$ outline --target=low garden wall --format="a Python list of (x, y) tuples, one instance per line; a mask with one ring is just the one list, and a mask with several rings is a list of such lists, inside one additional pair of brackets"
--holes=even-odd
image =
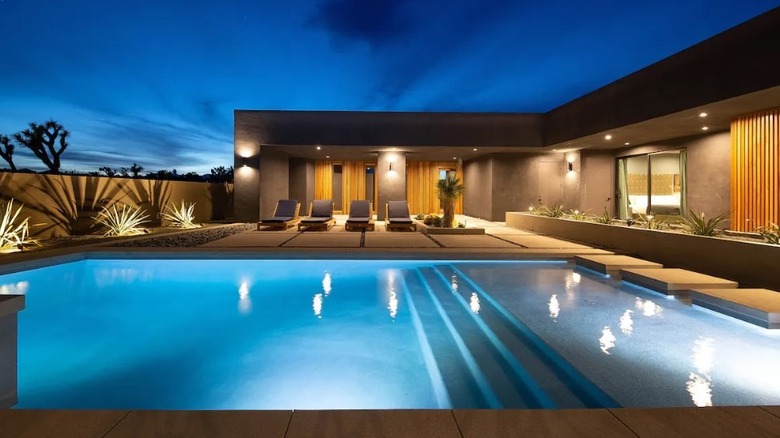
[(678, 267), (733, 280), (739, 282), (741, 287), (764, 287), (780, 291), (780, 276), (777, 272), (778, 261), (780, 261), (780, 246), (768, 244), (713, 237), (698, 236), (669, 231), (664, 231), (547, 217), (518, 212), (506, 212), (506, 222), (508, 226), (554, 236), (604, 248), (621, 253), (660, 263), (667, 267)]
[(17, 205), (24, 205), (17, 221), (30, 216), (31, 234), (38, 238), (46, 238), (89, 233), (93, 230), (94, 217), (102, 206), (118, 202), (142, 207), (149, 216), (150, 222), (145, 226), (158, 226), (162, 220), (160, 216), (167, 204), (195, 203), (194, 214), (196, 223), (233, 217), (232, 184), (157, 180), (137, 178), (40, 174), (0, 172), (0, 196), (5, 201), (14, 198), (14, 211)]

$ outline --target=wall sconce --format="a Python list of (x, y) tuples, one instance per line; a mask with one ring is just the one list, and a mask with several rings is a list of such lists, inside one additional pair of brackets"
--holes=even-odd
[(246, 157), (242, 157), (241, 160), (241, 167), (248, 167), (248, 158)]
[(389, 164), (389, 171), (394, 171), (394, 164), (395, 163), (391, 162)]
[(572, 161), (568, 161), (567, 164), (567, 169), (569, 172), (573, 171), (573, 163)]

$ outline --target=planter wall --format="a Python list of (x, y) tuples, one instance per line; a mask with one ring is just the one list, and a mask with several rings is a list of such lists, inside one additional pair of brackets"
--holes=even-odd
[(526, 213), (514, 212), (506, 212), (506, 222), (508, 226), (563, 238), (596, 246), (660, 263), (667, 267), (678, 267), (728, 279), (739, 282), (741, 287), (764, 287), (780, 291), (780, 274), (778, 274), (778, 264), (780, 260), (780, 246), (719, 238), (698, 236), (666, 231), (649, 230), (635, 227), (628, 227), (537, 216)]

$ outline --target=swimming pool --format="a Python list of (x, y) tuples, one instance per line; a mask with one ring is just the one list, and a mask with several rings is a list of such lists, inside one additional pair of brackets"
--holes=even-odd
[(622, 406), (683, 406), (780, 404), (780, 379), (773, 367), (780, 362), (780, 335), (559, 262), (372, 261), (305, 260), (84, 260), (0, 277), (0, 293), (26, 293), (27, 307), (19, 315), (19, 408), (186, 409), (559, 408)]

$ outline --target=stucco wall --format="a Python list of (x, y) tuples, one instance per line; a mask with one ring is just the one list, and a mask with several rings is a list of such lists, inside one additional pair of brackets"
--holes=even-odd
[(102, 205), (110, 205), (117, 202), (142, 207), (149, 216), (148, 226), (160, 225), (160, 214), (167, 205), (195, 202), (194, 213), (196, 222), (203, 222), (232, 216), (232, 185), (194, 182), (66, 175), (50, 175), (2, 172), (0, 176), (0, 196), (4, 199), (14, 199), (14, 205), (24, 205), (20, 218), (30, 217), (29, 224), (44, 224), (30, 229), (38, 239), (97, 231), (92, 226), (94, 217)]
[(463, 165), (465, 194), (464, 195), (464, 215), (486, 219), (492, 218), (492, 187), (493, 183), (492, 174), (492, 159), (489, 157), (482, 157), (478, 159), (466, 162)]
[(278, 199), (289, 199), (289, 174), (290, 168), (288, 155), (276, 148), (272, 147), (263, 147), (260, 154), (259, 175), (260, 184), (259, 197), (259, 203), (260, 207), (259, 218), (269, 217), (273, 215)]
[[(390, 200), (406, 200), (407, 196), (406, 187), (406, 157), (404, 153), (398, 152), (379, 152), (377, 159), (377, 166), (376, 170), (377, 178), (377, 189), (378, 201), (377, 216), (378, 220), (384, 220), (386, 203)], [(392, 161), (394, 171), (389, 171), (389, 166)]]
[(310, 202), (314, 199), (314, 160), (299, 158), (290, 158), (289, 183), (289, 197), (298, 201), (301, 205), (301, 214), (305, 215)]

